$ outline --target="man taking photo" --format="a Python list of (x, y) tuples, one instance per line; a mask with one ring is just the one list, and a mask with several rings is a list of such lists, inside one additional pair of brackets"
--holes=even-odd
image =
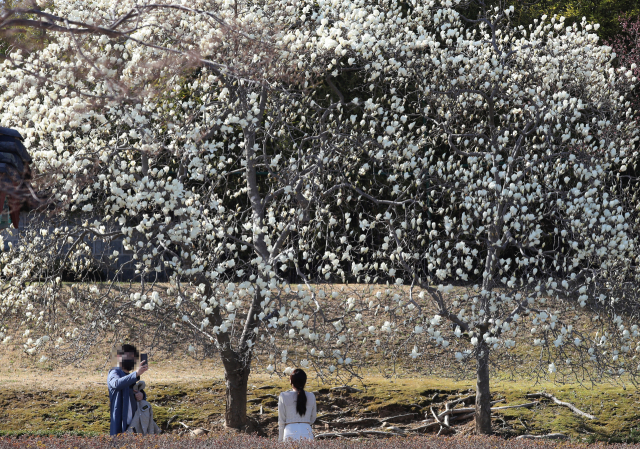
[(136, 371), (131, 372), (135, 367), (135, 362), (139, 355), (137, 349), (132, 345), (125, 344), (116, 348), (118, 366), (110, 369), (108, 376), (108, 386), (110, 402), (110, 435), (114, 435), (125, 432), (130, 424), (137, 409), (136, 402), (144, 398), (143, 393), (134, 393), (131, 387), (139, 380), (141, 375), (149, 369), (145, 360)]

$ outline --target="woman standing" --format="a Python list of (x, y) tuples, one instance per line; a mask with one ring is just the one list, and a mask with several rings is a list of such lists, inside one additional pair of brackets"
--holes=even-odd
[(314, 439), (311, 426), (315, 421), (317, 413), (315, 396), (309, 392), (305, 392), (304, 389), (307, 379), (306, 373), (301, 369), (295, 369), (290, 376), (290, 381), (292, 386), (292, 390), (281, 393), (279, 397), (278, 410), (279, 436), (278, 441), (296, 440), (305, 439)]

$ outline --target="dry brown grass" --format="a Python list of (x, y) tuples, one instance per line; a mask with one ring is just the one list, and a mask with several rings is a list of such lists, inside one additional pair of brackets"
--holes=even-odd
[[(361, 343), (361, 338), (355, 339), (353, 349), (358, 352), (356, 359), (361, 362), (360, 374), (365, 376), (402, 377), (425, 376), (473, 380), (473, 370), (454, 361), (451, 350), (456, 346), (454, 341), (447, 351), (439, 347), (430, 347), (415, 361), (407, 356), (416, 341), (416, 337), (411, 335), (411, 324), (400, 337), (400, 341), (392, 342), (383, 341), (383, 347), (375, 351), (374, 337), (370, 337), (366, 330), (369, 325), (380, 327), (385, 320), (400, 321), (406, 317), (396, 315), (392, 312), (376, 311), (365, 306), (378, 291), (384, 292), (388, 287), (384, 285), (367, 285), (361, 284), (339, 285), (315, 285), (329, 293), (333, 291), (339, 292), (337, 299), (325, 298), (323, 303), (329, 316), (339, 310), (347, 297), (356, 297), (358, 310), (363, 316), (360, 327), (355, 331), (362, 331), (368, 341)], [(113, 362), (110, 358), (113, 346), (117, 342), (112, 335), (106, 333), (100, 341), (92, 341), (91, 353), (78, 362), (63, 369), (53, 369), (50, 362), (38, 363), (39, 355), (31, 357), (24, 354), (19, 341), (14, 341), (13, 345), (0, 346), (0, 379), (4, 379), (4, 383), (27, 382), (48, 385), (52, 376), (71, 385), (80, 387), (84, 382), (101, 382)], [(152, 368), (146, 376), (156, 381), (163, 381), (177, 377), (186, 381), (223, 376), (218, 355), (214, 353), (211, 358), (201, 360), (201, 353), (196, 354), (198, 361), (190, 356), (185, 347), (178, 347), (173, 353), (149, 350)], [(526, 328), (515, 337), (516, 347), (507, 352), (494, 376), (501, 379), (520, 379), (523, 375), (530, 379), (537, 379), (535, 372), (540, 360), (540, 350), (531, 346), (532, 338), (528, 331), (530, 318), (525, 317), (521, 327)], [(121, 341), (132, 342), (143, 352), (150, 346), (150, 339), (143, 328), (131, 328), (120, 332)], [(294, 345), (285, 337), (288, 327), (274, 333), (277, 338), (277, 346), (288, 349), (293, 364), (296, 359), (308, 358), (304, 346)], [(571, 323), (578, 329), (593, 333), (591, 317), (586, 315)], [(549, 301), (547, 305), (549, 310), (562, 310), (563, 304)], [(466, 288), (458, 287), (449, 295), (456, 296), (467, 292)], [(132, 286), (128, 284), (116, 284), (113, 288), (127, 290)], [(156, 284), (155, 289), (166, 293), (167, 284)], [(426, 303), (425, 314), (435, 314), (435, 309)], [(409, 286), (393, 287), (407, 294)], [(258, 345), (256, 354), (259, 358), (265, 355)], [(82, 319), (76, 318), (75, 326), (82, 326)], [(307, 286), (291, 286), (295, 289), (307, 289)], [(424, 342), (424, 336), (417, 343)]]

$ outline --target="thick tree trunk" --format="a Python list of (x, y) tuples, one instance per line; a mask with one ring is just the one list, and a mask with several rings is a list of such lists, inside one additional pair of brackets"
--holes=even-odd
[(250, 360), (242, 360), (235, 354), (223, 361), (225, 370), (226, 394), (226, 399), (225, 422), (226, 427), (242, 430), (247, 424), (247, 394), (248, 380), (250, 372)]
[(252, 348), (255, 337), (254, 328), (257, 324), (256, 319), (257, 315), (262, 309), (262, 296), (258, 290), (255, 294), (248, 312), (243, 331), (237, 351), (228, 350), (223, 352), (222, 357), (225, 370), (226, 390), (226, 400), (225, 423), (227, 427), (244, 430), (247, 424), (247, 390), (252, 358)]
[[(229, 333), (223, 332), (216, 334), (217, 343), (221, 351), (221, 359), (224, 367), (226, 388), (225, 397), (225, 427), (241, 430), (245, 430), (248, 424), (247, 413), (247, 391), (252, 359), (252, 348), (255, 337), (254, 328), (256, 324), (256, 317), (262, 309), (261, 303), (263, 299), (258, 290), (253, 299), (247, 317), (238, 349), (233, 349)], [(213, 326), (220, 326), (223, 321), (219, 308), (217, 305), (209, 316)], [(197, 280), (205, 285), (205, 295), (209, 297), (215, 294), (207, 278), (203, 277)]]
[(482, 340), (479, 344), (477, 359), (477, 381), (476, 398), (475, 427), (478, 434), (488, 435), (492, 433), (491, 420), (491, 405), (489, 365), (489, 349), (487, 343)]

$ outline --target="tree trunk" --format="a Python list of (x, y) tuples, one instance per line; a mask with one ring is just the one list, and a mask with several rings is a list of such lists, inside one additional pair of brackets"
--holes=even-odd
[[(226, 399), (225, 422), (226, 427), (242, 430), (247, 424), (247, 394), (248, 380), (250, 372), (250, 360), (242, 360), (241, 355), (233, 353), (233, 356), (223, 357), (223, 362), (225, 370), (226, 394)], [(250, 357), (250, 353), (246, 356)]]
[(479, 343), (477, 358), (477, 383), (476, 396), (475, 429), (478, 434), (489, 435), (492, 433), (491, 418), (491, 405), (489, 365), (489, 349), (487, 344), (482, 339)]
[[(247, 391), (252, 359), (252, 348), (255, 335), (253, 330), (256, 325), (256, 316), (261, 312), (263, 298), (258, 289), (252, 301), (246, 320), (238, 349), (233, 350), (230, 333), (224, 332), (216, 333), (217, 344), (221, 351), (221, 360), (223, 364), (225, 373), (225, 426), (233, 429), (246, 430), (248, 422), (247, 415)], [(223, 321), (219, 306), (215, 306), (209, 316), (213, 326), (220, 326)], [(205, 276), (197, 278), (197, 283), (205, 283), (205, 294), (208, 298), (214, 295), (213, 288)]]

